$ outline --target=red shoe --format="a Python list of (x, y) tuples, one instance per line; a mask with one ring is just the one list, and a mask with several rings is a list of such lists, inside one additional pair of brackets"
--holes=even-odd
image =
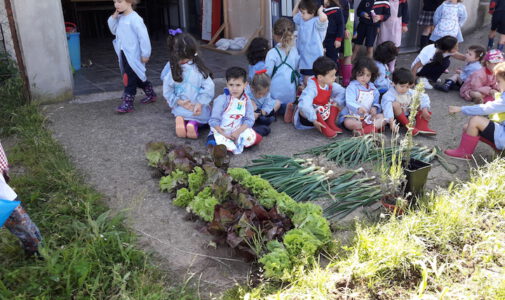
[[(405, 113), (402, 112), (401, 114), (395, 116), (395, 119), (402, 125), (408, 128), (409, 128), (409, 121), (405, 114)], [(417, 128), (413, 128), (412, 133), (413, 136), (416, 136), (419, 132)]]
[(352, 75), (352, 71), (353, 65), (351, 64), (346, 64), (342, 65), (342, 77), (343, 77), (342, 81), (342, 85), (343, 87), (347, 87), (349, 84), (351, 80)]
[(374, 124), (367, 124), (363, 122), (362, 123), (362, 129), (364, 134), (369, 134), (374, 133), (376, 128), (375, 128)]
[(286, 107), (286, 110), (284, 116), (284, 122), (287, 123), (291, 123), (293, 122), (294, 108), (294, 104), (292, 103), (288, 103)]
[[(321, 128), (321, 132), (324, 133), (322, 134), (329, 138), (333, 138), (334, 137), (339, 133), (334, 130), (328, 125), (324, 128)], [(317, 119), (318, 122), (324, 125), (326, 125), (326, 123), (322, 118), (322, 116), (318, 113), (316, 113)]]
[(340, 112), (340, 110), (339, 108), (335, 106), (331, 106), (330, 109), (330, 115), (326, 121), (325, 120), (325, 124), (333, 130), (338, 133), (343, 133), (343, 130), (339, 127), (336, 124), (336, 120)]
[(500, 152), (500, 150), (496, 148), (496, 145), (494, 143), (487, 139), (481, 136), (480, 137), (480, 141), (484, 142), (485, 143), (495, 150), (496, 152)]
[(471, 158), (480, 139), (480, 137), (478, 136), (470, 136), (465, 131), (462, 135), (460, 144), (458, 148), (454, 149), (449, 149), (444, 151), (445, 154), (453, 158), (468, 160), (471, 159)]
[[(416, 116), (416, 123), (414, 129), (415, 130), (419, 131), (417, 132), (419, 133), (427, 135), (436, 135), (436, 131), (430, 129), (428, 125), (429, 121), (423, 118), (422, 116), (422, 112), (420, 111), (419, 111)], [(432, 113), (430, 112), (429, 114), (431, 115)], [(413, 135), (415, 135), (418, 133), (414, 134), (413, 132)]]

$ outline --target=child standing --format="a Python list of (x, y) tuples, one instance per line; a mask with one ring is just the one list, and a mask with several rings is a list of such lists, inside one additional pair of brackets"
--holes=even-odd
[(484, 58), (484, 67), (473, 73), (465, 83), (460, 87), (460, 96), (468, 101), (472, 101), (477, 104), (494, 100), (494, 94), (498, 91), (498, 86), (493, 71), (494, 67), (499, 63), (503, 62), (504, 58), (502, 54), (499, 50), (494, 49), (487, 52)]
[[(397, 130), (395, 120), (399, 122), (402, 126), (408, 127), (409, 123), (408, 115), (414, 112), (410, 112), (410, 105), (416, 92), (410, 88), (415, 82), (415, 78), (409, 70), (405, 68), (401, 68), (393, 72), (393, 85), (382, 98), (382, 107), (385, 119), (389, 122), (392, 132)], [(412, 132), (414, 136), (420, 133), (430, 135), (436, 135), (435, 131), (429, 128), (428, 124), (431, 119), (430, 104), (430, 100), (428, 95), (424, 93), (421, 96), (419, 109), (416, 113), (416, 121), (415, 126)]]
[(324, 55), (323, 42), (325, 38), (328, 25), (328, 18), (323, 11), (323, 7), (318, 5), (317, 0), (300, 0), (295, 6), (293, 12), (293, 20), (297, 27), (298, 34), (296, 42), (298, 51), (300, 55), (300, 72), (304, 77), (304, 83), (306, 83), (307, 78), (312, 75), (314, 75), (312, 69), (313, 62), (319, 57)]
[(381, 23), (387, 20), (390, 16), (389, 0), (362, 0), (357, 8), (357, 14), (359, 17), (359, 22), (357, 28), (357, 36), (355, 40), (355, 47), (353, 50), (353, 57), (355, 58), (360, 49), (359, 49), (364, 43), (367, 49), (367, 55), (372, 59), (373, 49), (379, 28)]
[(197, 139), (198, 135), (198, 127), (207, 123), (210, 117), (210, 103), (214, 96), (214, 83), (211, 77), (211, 73), (198, 54), (198, 45), (195, 39), (188, 33), (176, 33), (168, 37), (169, 60), (162, 72), (163, 88), (163, 94), (175, 118), (175, 128), (177, 137)]
[(247, 50), (246, 55), (249, 64), (248, 69), (248, 81), (251, 81), (256, 71), (262, 70), (266, 68), (265, 63), (266, 56), (269, 50), (269, 42), (265, 38), (257, 37), (252, 40), (250, 45)]
[(111, 32), (116, 37), (113, 43), (115, 51), (119, 59), (119, 66), (123, 77), (124, 91), (122, 98), (122, 104), (115, 110), (120, 113), (126, 113), (134, 110), (133, 104), (136, 93), (137, 87), (142, 88), (146, 96), (140, 102), (144, 104), (150, 103), (156, 101), (156, 94), (153, 89), (151, 82), (147, 80), (145, 64), (148, 62), (151, 54), (151, 46), (149, 36), (145, 25), (142, 18), (133, 10), (133, 6), (137, 4), (138, 0), (114, 0), (114, 4), (116, 11), (108, 18), (108, 25)]
[[(501, 95), (494, 101), (488, 102), (484, 104), (460, 107), (456, 106), (449, 106), (449, 114), (461, 112), (466, 115), (472, 116), (469, 121), (465, 126), (459, 147), (455, 149), (449, 149), (443, 152), (450, 157), (467, 160), (471, 158), (479, 141), (483, 141), (495, 149), (500, 150), (505, 149), (505, 63), (500, 63), (494, 69), (494, 73), (496, 77)], [(483, 115), (489, 115), (489, 118), (481, 116)]]
[(256, 71), (250, 83), (245, 90), (246, 95), (252, 100), (254, 111), (255, 122), (253, 129), (261, 135), (264, 136), (269, 135), (270, 131), (269, 125), (277, 118), (275, 116), (281, 105), (280, 101), (272, 99), (270, 92), (271, 81), (270, 77), (266, 74), (266, 70)]
[(462, 84), (476, 71), (480, 70), (482, 67), (482, 61), (487, 51), (481, 46), (477, 45), (471, 45), (468, 49), (465, 55), (465, 62), (467, 63), (463, 69), (458, 69), (455, 74), (448, 79), (445, 80), (444, 84), (439, 84), (437, 83), (434, 87), (438, 90), (446, 92), (449, 92), (450, 89), (454, 89), (459, 90)]
[(254, 110), (252, 102), (244, 91), (247, 84), (247, 72), (243, 69), (239, 67), (230, 67), (226, 72), (227, 89), (225, 89), (225, 93), (219, 96), (214, 100), (211, 117), (209, 123), (211, 130), (208, 140), (208, 145), (225, 145), (227, 150), (235, 154), (241, 154), (244, 149), (260, 143), (263, 137), (252, 129), (255, 121), (254, 116)]
[(338, 60), (340, 47), (341, 47), (344, 36), (344, 17), (342, 9), (339, 5), (338, 0), (324, 0), (324, 12), (328, 18), (328, 26), (327, 30), (326, 35), (323, 42), (323, 46), (325, 50), (325, 55), (331, 59), (336, 62)]
[(377, 78), (374, 83), (376, 87), (379, 91), (381, 95), (385, 93), (390, 89), (391, 85), (391, 72), (389, 68), (389, 63), (395, 60), (398, 55), (398, 49), (393, 41), (386, 41), (376, 47), (374, 54), (374, 59), (379, 71)]
[(422, 27), (422, 32), (420, 38), (420, 51), (430, 43), (430, 36), (432, 32), (434, 27), (433, 21), (433, 17), (436, 10), (445, 0), (423, 0), (423, 8), (417, 22), (418, 26)]
[(503, 52), (505, 43), (505, 0), (491, 0), (489, 9), (489, 13), (492, 15), (491, 28), (489, 35), (488, 46), (488, 50), (492, 49), (496, 32), (500, 33), (500, 40), (497, 49)]
[[(391, 40), (398, 49), (401, 45), (402, 34), (408, 31), (409, 15), (408, 4), (407, 0), (389, 0), (390, 12), (390, 16), (386, 21), (381, 22), (378, 40), (378, 44), (381, 44)], [(395, 68), (396, 56), (393, 60), (388, 63), (389, 68), (390, 72), (393, 72)]]
[(346, 105), (340, 116), (339, 123), (343, 123), (343, 126), (349, 130), (353, 131), (353, 134), (360, 135), (376, 132), (381, 132), (385, 124), (383, 115), (379, 113), (381, 108), (379, 101), (380, 96), (379, 92), (373, 83), (378, 75), (378, 69), (374, 61), (368, 57), (361, 57), (355, 63), (353, 67), (352, 81), (346, 89), (345, 96), (345, 101)]
[(273, 48), (268, 51), (265, 61), (267, 72), (271, 79), (271, 88), (270, 90), (272, 98), (278, 99), (281, 103), (280, 113), (284, 113), (284, 121), (290, 123), (293, 116), (293, 103), (296, 99), (296, 94), (300, 75), (297, 70), (299, 65), (300, 57), (296, 47), (294, 47), (295, 38), (294, 34), (295, 30), (295, 24), (290, 20), (286, 18), (280, 18), (275, 23), (273, 27), (273, 37), (277, 44)]
[(422, 50), (413, 62), (411, 66), (412, 73), (415, 77), (418, 76), (423, 83), (426, 89), (433, 89), (433, 87), (429, 81), (436, 82), (442, 74), (450, 65), (450, 57), (458, 52), (458, 43), (456, 38), (451, 36), (446, 36), (427, 46)]
[(464, 0), (447, 0), (438, 7), (434, 15), (433, 20), (435, 27), (429, 39), (434, 42), (441, 38), (445, 36), (449, 36), (456, 37), (459, 43), (463, 42), (463, 38), (461, 28), (464, 24), (467, 18), (467, 13), (466, 8), (461, 2)]
[(329, 138), (335, 137), (338, 133), (342, 133), (342, 129), (337, 126), (336, 123), (340, 110), (339, 106), (344, 106), (345, 102), (345, 89), (335, 82), (337, 67), (335, 62), (327, 57), (323, 56), (315, 60), (313, 67), (313, 71), (315, 75), (309, 79), (306, 87), (303, 91), (300, 97), (297, 112), (295, 112), (294, 123), (296, 129), (306, 129), (315, 128)]
[[(7, 229), (19, 239), (27, 256), (39, 255), (38, 251), (42, 238), (39, 230), (35, 223), (31, 219), (25, 210), (19, 205), (11, 214), (4, 224)], [(11, 201), (18, 201), (17, 195), (14, 191), (8, 184), (9, 179), (8, 172), (8, 161), (2, 146), (0, 142), (0, 199)]]

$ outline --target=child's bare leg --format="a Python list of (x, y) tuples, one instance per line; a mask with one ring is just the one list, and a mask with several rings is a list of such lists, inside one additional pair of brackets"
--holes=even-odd
[(482, 133), (489, 124), (490, 120), (484, 117), (480, 116), (473, 116), (469, 121), (465, 129), (467, 134), (471, 136), (478, 136), (481, 131)]
[(396, 116), (400, 115), (404, 112), (400, 104), (400, 103), (395, 101), (395, 102), (392, 103), (393, 111), (394, 115)]
[(355, 44), (353, 48), (353, 54), (352, 52), (351, 62), (354, 61), (361, 49), (361, 45)]
[(278, 100), (276, 100), (274, 106), (273, 110), (276, 112), (278, 111), (281, 105), (281, 102)]
[(367, 47), (367, 56), (371, 58), (373, 58), (373, 47)]
[(505, 35), (501, 33), (499, 41), (499, 45), (498, 45), (497, 49), (503, 52), (504, 51), (505, 39)]
[(385, 123), (384, 115), (382, 114), (377, 114), (374, 119), (374, 125), (376, 128), (380, 128), (384, 127)]
[(475, 104), (479, 104), (482, 103), (483, 99), (484, 96), (479, 92), (477, 91), (470, 91), (469, 94), (472, 99), (472, 100)]
[(345, 118), (344, 121), (344, 127), (348, 129), (349, 130), (353, 131), (353, 133), (356, 133), (356, 131), (362, 130), (362, 125), (361, 121), (358, 120), (353, 118)]

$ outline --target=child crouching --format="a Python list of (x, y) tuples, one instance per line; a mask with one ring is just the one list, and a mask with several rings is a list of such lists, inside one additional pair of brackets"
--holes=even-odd
[(267, 69), (256, 71), (250, 83), (245, 90), (246, 95), (252, 100), (254, 111), (255, 122), (253, 129), (262, 136), (267, 136), (270, 132), (269, 124), (276, 120), (276, 113), (279, 109), (281, 105), (280, 101), (272, 99), (270, 92), (271, 81), (270, 77), (266, 74)]
[(498, 50), (489, 50), (484, 57), (484, 67), (473, 73), (460, 89), (460, 96), (468, 101), (472, 101), (477, 104), (494, 100), (494, 94), (497, 92), (498, 88), (495, 76), (493, 72), (494, 67), (499, 63), (503, 62), (504, 60), (502, 53)]
[(263, 137), (255, 132), (252, 128), (255, 122), (252, 102), (244, 91), (247, 84), (247, 72), (243, 69), (239, 67), (232, 67), (227, 70), (225, 75), (227, 83), (227, 87), (222, 95), (218, 96), (214, 101), (211, 116), (209, 122), (211, 130), (208, 140), (208, 145), (225, 145), (227, 150), (235, 154), (240, 154), (244, 149), (260, 143)]
[[(505, 61), (495, 66), (494, 71), (501, 95), (497, 93), (498, 98), (493, 101), (478, 105), (458, 107), (459, 106), (449, 106), (449, 114), (461, 112), (466, 115), (472, 116), (467, 124), (465, 125), (460, 144), (458, 148), (444, 151), (445, 154), (453, 158), (463, 159), (467, 160), (471, 158), (479, 141), (485, 142), (496, 150), (501, 150), (505, 149)], [(489, 115), (489, 119), (482, 116), (483, 115)]]
[(352, 131), (354, 135), (360, 135), (369, 134), (375, 132), (382, 132), (385, 123), (384, 116), (379, 113), (381, 108), (379, 101), (380, 93), (373, 83), (378, 75), (378, 68), (373, 60), (367, 57), (361, 57), (354, 63), (352, 74), (352, 80), (345, 92), (345, 100), (346, 106), (343, 110), (338, 123), (343, 123), (344, 127)]
[[(409, 88), (415, 83), (415, 79), (412, 73), (407, 68), (400, 68), (393, 72), (393, 86), (384, 95), (382, 99), (382, 107), (385, 119), (388, 120), (392, 131), (397, 131), (395, 120), (399, 122), (402, 126), (408, 127), (409, 123), (408, 115), (412, 112), (409, 111), (412, 99), (415, 95), (415, 91)], [(422, 93), (420, 101), (420, 107), (416, 115), (416, 119), (415, 126), (412, 132), (413, 136), (419, 133), (430, 135), (436, 135), (435, 131), (429, 128), (428, 124), (431, 118), (430, 105), (430, 100), (428, 94)]]
[(313, 62), (313, 71), (315, 76), (310, 77), (305, 88), (300, 96), (297, 110), (294, 116), (294, 124), (296, 129), (305, 129), (316, 128), (328, 138), (332, 138), (343, 131), (335, 123), (340, 111), (339, 105), (343, 106), (344, 103), (345, 89), (335, 82), (336, 76), (336, 63), (331, 59), (322, 55)]

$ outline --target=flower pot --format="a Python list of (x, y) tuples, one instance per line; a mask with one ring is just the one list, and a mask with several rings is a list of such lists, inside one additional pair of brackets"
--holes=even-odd
[(426, 163), (422, 161), (411, 158), (408, 165), (404, 169), (405, 174), (407, 180), (405, 193), (409, 192), (413, 195), (418, 195), (422, 193), (427, 180), (428, 174), (431, 169), (431, 163)]

